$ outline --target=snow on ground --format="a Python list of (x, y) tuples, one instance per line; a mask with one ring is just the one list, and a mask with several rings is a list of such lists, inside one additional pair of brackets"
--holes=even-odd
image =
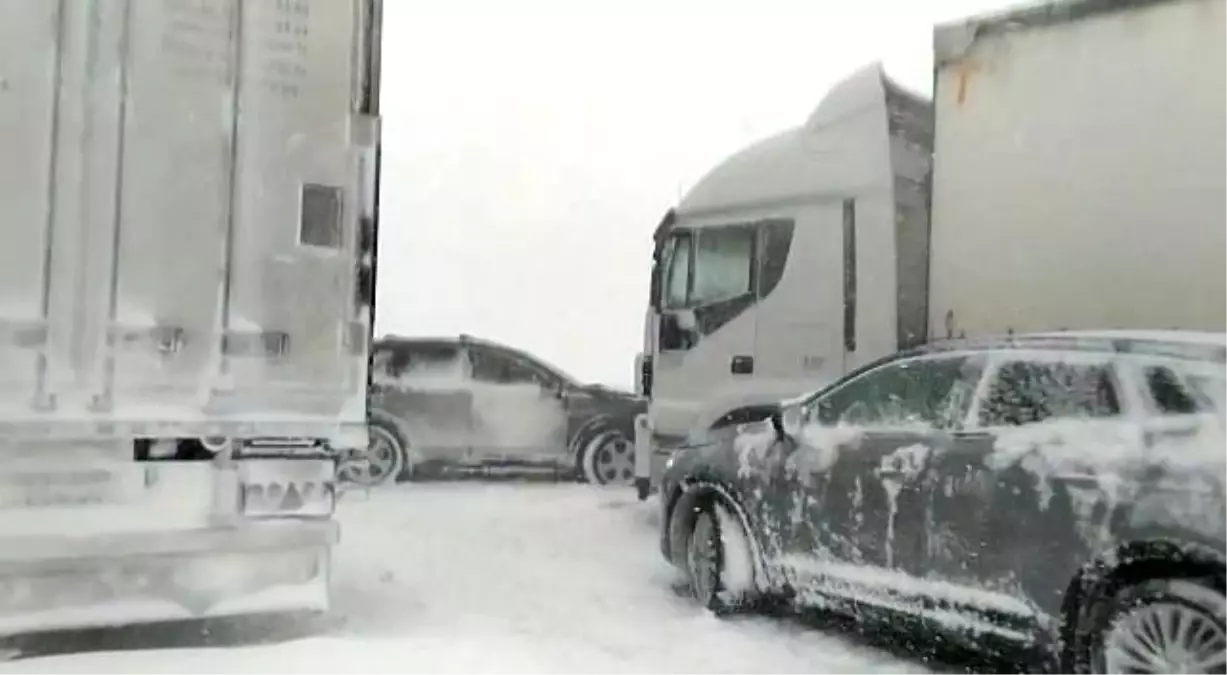
[(343, 531), (335, 569), (337, 626), (316, 635), (277, 644), (109, 651), (29, 658), (0, 664), (0, 672), (105, 672), (122, 673), (209, 672), (740, 672), (926, 672), (921, 666), (790, 621), (766, 618), (716, 619), (671, 591), (676, 577), (657, 551), (655, 502), (637, 503), (628, 489), (602, 490), (579, 485), (459, 483), (412, 484), (346, 497), (341, 508)]

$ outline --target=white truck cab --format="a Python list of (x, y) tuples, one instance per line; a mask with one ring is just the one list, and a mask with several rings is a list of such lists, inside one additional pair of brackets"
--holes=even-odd
[(640, 359), (639, 388), (652, 400), (637, 441), (637, 484), (641, 497), (648, 493), (652, 464), (661, 465), (669, 447), (732, 409), (778, 401), (813, 389), (870, 360), (924, 340), (927, 312), (924, 299), (927, 253), (924, 246), (898, 246), (898, 242), (923, 242), (927, 234), (926, 180), (930, 149), (931, 109), (927, 101), (893, 83), (876, 63), (835, 85), (804, 124), (750, 146), (711, 171), (668, 213), (657, 229), (649, 313), (645, 321), (645, 353)]

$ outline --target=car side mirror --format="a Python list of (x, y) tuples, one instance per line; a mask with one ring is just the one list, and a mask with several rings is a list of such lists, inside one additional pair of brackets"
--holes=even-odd
[(820, 425), (827, 426), (833, 426), (839, 422), (839, 416), (835, 415), (834, 409), (829, 402), (824, 400), (816, 403), (815, 419)]

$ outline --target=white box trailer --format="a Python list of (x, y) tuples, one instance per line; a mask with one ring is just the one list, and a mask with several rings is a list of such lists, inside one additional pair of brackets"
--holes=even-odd
[(1081, 0), (1041, 5), (938, 27), (935, 32), (934, 149), (931, 217), (929, 310), (930, 334), (937, 337), (1067, 329), (1176, 328), (1221, 332), (1227, 327), (1225, 271), (1227, 267), (1227, 122), (1226, 7), (1224, 0)]
[(329, 554), (339, 532), (334, 517), (337, 456), (365, 448), (368, 349), (373, 321), (374, 245), (377, 216), (379, 0), (7, 0), (0, 4), (0, 320), (0, 633), (236, 614), (328, 609)]

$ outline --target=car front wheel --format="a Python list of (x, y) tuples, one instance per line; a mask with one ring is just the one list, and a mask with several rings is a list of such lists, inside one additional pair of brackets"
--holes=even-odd
[(753, 554), (750, 548), (748, 535), (740, 521), (723, 505), (712, 502), (698, 512), (687, 544), (685, 567), (690, 588), (697, 601), (706, 608), (718, 614), (727, 614), (749, 607), (754, 596), (754, 575)]
[(1095, 673), (1227, 673), (1227, 628), (1225, 622), (1227, 599), (1223, 592), (1189, 579), (1153, 579), (1123, 588), (1091, 614), (1092, 625), (1088, 626), (1088, 649), (1078, 671)]

